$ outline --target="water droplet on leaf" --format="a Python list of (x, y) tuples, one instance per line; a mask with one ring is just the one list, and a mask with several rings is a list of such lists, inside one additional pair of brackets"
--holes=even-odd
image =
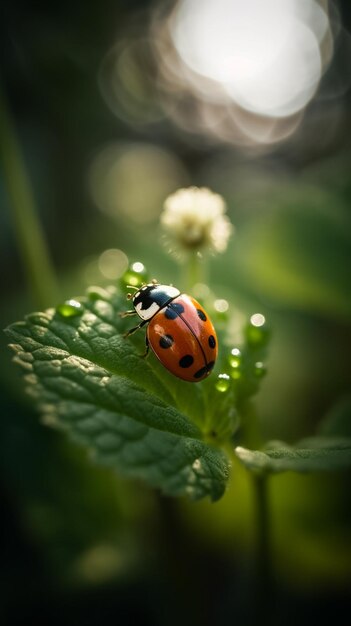
[(149, 280), (149, 276), (148, 272), (143, 263), (139, 262), (135, 262), (130, 264), (128, 268), (124, 273), (121, 278), (121, 286), (126, 289), (128, 285), (138, 287)]
[(270, 336), (270, 331), (268, 327), (264, 315), (257, 313), (251, 316), (250, 321), (246, 327), (245, 331), (245, 335), (248, 343), (251, 347), (255, 348), (259, 348), (264, 346), (268, 343)]
[(238, 348), (233, 348), (231, 351), (230, 355), (228, 357), (228, 362), (231, 368), (237, 368), (240, 366), (242, 357), (241, 352)]
[(222, 393), (227, 391), (229, 389), (230, 383), (230, 379), (229, 375), (225, 374), (219, 374), (215, 386), (217, 390), (218, 391)]
[(256, 362), (254, 368), (254, 373), (256, 377), (260, 378), (264, 376), (266, 374), (267, 370), (265, 365), (261, 362)]
[(82, 304), (74, 299), (70, 299), (61, 304), (56, 307), (56, 311), (63, 317), (68, 318), (79, 316), (83, 314), (84, 308)]
[(240, 368), (232, 368), (231, 373), (230, 371), (230, 376), (233, 380), (237, 380), (241, 378), (242, 376), (242, 372)]

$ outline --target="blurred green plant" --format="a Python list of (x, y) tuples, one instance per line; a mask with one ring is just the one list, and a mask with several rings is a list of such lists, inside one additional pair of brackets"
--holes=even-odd
[(12, 121), (12, 117), (8, 108), (5, 95), (0, 84), (0, 165), (4, 172), (7, 191), (10, 201), (15, 234), (18, 246), (18, 250), (23, 262), (23, 269), (26, 277), (28, 288), (34, 302), (41, 307), (47, 306), (58, 297), (58, 289), (47, 245), (37, 213), (36, 203), (31, 183)]

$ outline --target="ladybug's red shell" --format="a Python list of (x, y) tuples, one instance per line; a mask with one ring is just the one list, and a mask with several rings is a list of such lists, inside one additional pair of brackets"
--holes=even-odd
[(212, 370), (216, 360), (218, 350), (216, 333), (211, 321), (201, 305), (193, 298), (184, 293), (173, 299), (164, 306), (150, 319), (147, 329), (147, 340), (154, 353), (165, 367), (174, 375), (189, 382), (197, 382), (207, 377)]

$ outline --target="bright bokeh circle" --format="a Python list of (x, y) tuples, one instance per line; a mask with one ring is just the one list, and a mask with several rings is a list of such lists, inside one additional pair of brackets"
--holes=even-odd
[(183, 62), (193, 71), (220, 84), (233, 101), (243, 108), (256, 114), (279, 118), (292, 115), (304, 108), (314, 95), (323, 72), (323, 62), (321, 46), (329, 27), (328, 15), (315, 0), (235, 0), (180, 0), (171, 18), (170, 29), (174, 45)]

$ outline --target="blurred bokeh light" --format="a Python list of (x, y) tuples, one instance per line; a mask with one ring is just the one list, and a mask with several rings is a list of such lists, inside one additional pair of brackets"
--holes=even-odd
[(328, 35), (331, 40), (328, 16), (314, 0), (268, 0), (263, 3), (258, 0), (247, 0), (244, 4), (239, 0), (205, 0), (200, 4), (194, 0), (181, 0), (171, 20), (171, 35), (178, 52), (186, 64), (199, 74), (206, 76), (221, 85), (231, 98), (244, 108), (256, 113), (273, 117), (285, 117), (301, 110), (309, 101), (317, 89), (324, 65), (329, 62), (332, 50), (331, 41), (323, 63), (321, 47)]
[(169, 150), (145, 143), (119, 143), (105, 146), (96, 157), (91, 166), (89, 183), (92, 197), (98, 208), (113, 218), (117, 219), (124, 218), (140, 225), (155, 221), (159, 214), (165, 197), (188, 180), (186, 172), (180, 161)]
[[(186, 93), (194, 99), (199, 120), (197, 127), (220, 140), (226, 140), (241, 145), (269, 145), (284, 140), (295, 132), (303, 118), (306, 107), (317, 92), (322, 77), (333, 59), (334, 37), (340, 36), (340, 22), (335, 6), (331, 6), (331, 17), (327, 3), (322, 4), (312, 0), (269, 0), (263, 3), (258, 0), (249, 0), (243, 3), (238, 0), (205, 0), (201, 4), (193, 0), (179, 0), (168, 17), (155, 21), (154, 32), (163, 82), (171, 94), (178, 82), (178, 90)], [(181, 122), (179, 110), (174, 118)], [(172, 106), (168, 110), (172, 115)]]
[(336, 98), (349, 87), (350, 72), (338, 58), (338, 50), (350, 51), (349, 35), (342, 26), (337, 4), (312, 0), (269, 0), (264, 3), (254, 0), (243, 3), (238, 0), (205, 0), (200, 3), (195, 0), (179, 0), (178, 2), (159, 4), (151, 15), (150, 27), (145, 28), (145, 15), (134, 22), (129, 34), (109, 51), (100, 67), (99, 82), (102, 94), (114, 113), (128, 123), (142, 126), (159, 124), (168, 118), (188, 133), (206, 136), (212, 140), (244, 146), (265, 148), (285, 140), (294, 134), (303, 120), (306, 109), (313, 98)]
[(108, 249), (103, 252), (100, 256), (98, 262), (100, 271), (104, 277), (110, 280), (116, 280), (118, 277), (119, 279), (128, 267), (128, 259), (125, 253), (118, 249)]

